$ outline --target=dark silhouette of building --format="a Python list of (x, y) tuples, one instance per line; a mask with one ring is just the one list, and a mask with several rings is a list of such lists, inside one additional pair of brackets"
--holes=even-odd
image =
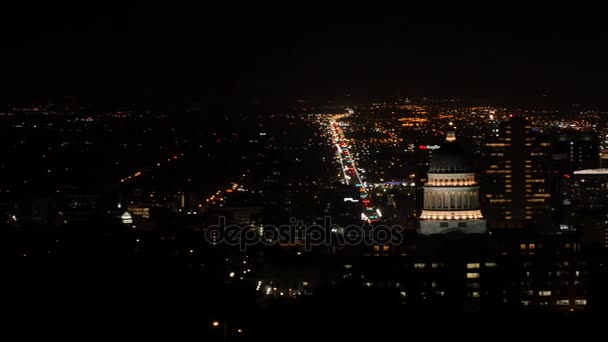
[(608, 168), (608, 149), (604, 149), (606, 150), (603, 150), (599, 153), (600, 157), (600, 168)]
[(573, 177), (572, 172), (579, 170), (596, 168), (600, 165), (599, 150), (599, 142), (597, 133), (589, 131), (581, 131), (572, 129), (556, 131), (552, 137), (551, 170), (551, 196), (554, 222), (567, 223), (571, 221), (570, 215), (571, 213), (569, 188), (572, 186)]
[(590, 169), (586, 170), (574, 171), (574, 183), (572, 189), (573, 205), (575, 209), (591, 209), (608, 210), (608, 169)]
[(599, 167), (599, 143), (597, 133), (589, 131), (568, 130), (559, 132), (553, 139), (552, 154), (552, 161), (554, 165), (554, 169), (559, 170), (563, 173), (570, 173), (577, 170), (592, 169)]
[(584, 170), (575, 171), (571, 188), (571, 203), (573, 219), (574, 223), (583, 231), (583, 242), (586, 244), (608, 247), (608, 169), (589, 169)]

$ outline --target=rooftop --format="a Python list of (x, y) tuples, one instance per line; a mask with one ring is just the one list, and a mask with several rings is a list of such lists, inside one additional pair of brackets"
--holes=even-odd
[(608, 168), (600, 168), (598, 169), (590, 169), (574, 171), (574, 174), (577, 175), (608, 175)]

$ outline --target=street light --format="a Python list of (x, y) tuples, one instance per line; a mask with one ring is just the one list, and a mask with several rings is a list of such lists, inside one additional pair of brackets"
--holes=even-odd
[[(223, 341), (225, 342), (227, 339), (227, 322), (225, 322), (221, 325), (223, 325)], [(212, 321), (212, 327), (217, 328), (219, 327), (220, 323), (220, 321), (214, 320), (216, 321)]]
[[(219, 328), (221, 324), (223, 327), (223, 341), (227, 341), (228, 333), (228, 323), (227, 321), (223, 321), (215, 320), (211, 322), (212, 327), (215, 328)], [(235, 330), (232, 330), (237, 332), (235, 333), (241, 334), (243, 333), (243, 329), (239, 328)]]

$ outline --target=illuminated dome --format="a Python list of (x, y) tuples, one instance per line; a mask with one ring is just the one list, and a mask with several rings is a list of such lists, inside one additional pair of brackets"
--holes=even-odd
[(472, 161), (470, 155), (461, 145), (456, 142), (446, 142), (437, 150), (433, 151), (431, 163), (430, 164), (429, 173), (468, 173), (473, 172)]
[(427, 179), (423, 189), (423, 209), (419, 219), (419, 231), (421, 235), (443, 234), (452, 232), (484, 234), (487, 230), (486, 223), (479, 207), (479, 187), (473, 171), (471, 155), (455, 141), (455, 135), (452, 131), (451, 134), (447, 134), (446, 141), (439, 149), (434, 151), (432, 157)]

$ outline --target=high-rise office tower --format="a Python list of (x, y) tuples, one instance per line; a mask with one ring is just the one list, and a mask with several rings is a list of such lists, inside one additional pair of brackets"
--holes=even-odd
[(482, 176), (482, 208), (490, 228), (513, 228), (522, 227), (526, 221), (540, 224), (550, 223), (550, 206), (551, 200), (548, 166), (551, 145), (540, 132), (532, 130), (530, 123), (521, 117), (513, 117), (509, 120), (502, 123), (497, 136), (487, 140), (484, 145), (484, 166)]

